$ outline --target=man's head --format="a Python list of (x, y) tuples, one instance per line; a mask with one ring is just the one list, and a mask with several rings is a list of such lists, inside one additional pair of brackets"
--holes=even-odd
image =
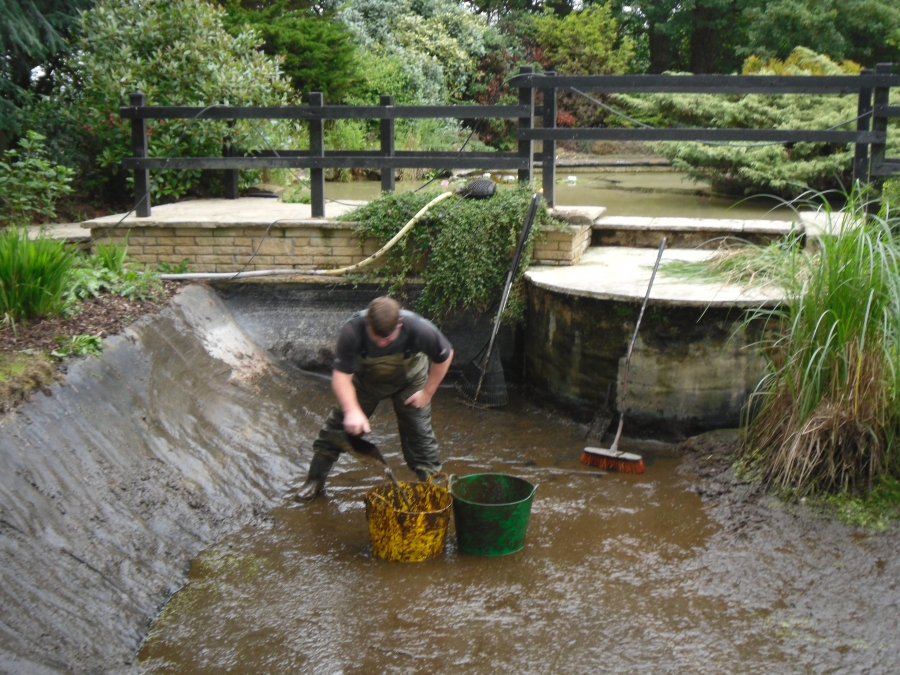
[(393, 298), (382, 296), (373, 300), (368, 307), (366, 317), (366, 325), (372, 339), (380, 347), (384, 347), (392, 343), (399, 335), (400, 327), (402, 322), (400, 318), (400, 306)]

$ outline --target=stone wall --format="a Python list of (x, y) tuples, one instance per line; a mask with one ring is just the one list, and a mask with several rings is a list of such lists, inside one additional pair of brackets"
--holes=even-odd
[[(313, 220), (306, 222), (298, 221), (268, 226), (218, 226), (213, 223), (200, 226), (195, 224), (120, 228), (91, 228), (91, 234), (98, 243), (127, 244), (130, 257), (139, 262), (155, 266), (161, 262), (177, 267), (184, 259), (191, 272), (230, 272), (272, 269), (333, 269), (354, 264), (375, 253), (380, 246), (373, 240), (359, 241), (354, 232), (355, 222)], [(535, 246), (533, 264), (572, 265), (577, 261), (590, 243), (591, 229), (589, 225), (569, 225), (562, 231), (545, 231), (542, 240)]]

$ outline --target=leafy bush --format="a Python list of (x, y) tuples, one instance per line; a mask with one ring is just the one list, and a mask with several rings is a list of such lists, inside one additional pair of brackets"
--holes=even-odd
[[(408, 0), (349, 0), (338, 13), (338, 18), (350, 28), (362, 50), (361, 61), (366, 64), (361, 85), (354, 98), (365, 98), (369, 104), (377, 102), (372, 95), (393, 94), (397, 104), (439, 104), (460, 99), (484, 51), (485, 34), (489, 29), (485, 19), (469, 11), (459, 3), (452, 0), (434, 0), (427, 2)], [(403, 83), (403, 87), (384, 87), (392, 79)]]
[(18, 143), (18, 149), (6, 150), (0, 160), (0, 213), (10, 224), (21, 225), (56, 217), (55, 205), (58, 198), (72, 192), (71, 183), (74, 171), (64, 166), (52, 164), (48, 158), (43, 135), (30, 130)]
[(305, 10), (294, 9), (286, 0), (277, 0), (265, 4), (255, 3), (249, 8), (239, 0), (227, 0), (225, 24), (231, 34), (237, 36), (249, 25), (263, 38), (262, 49), (266, 54), (280, 57), (283, 71), (298, 94), (314, 91), (322, 92), (328, 103), (340, 103), (359, 77), (360, 66), (349, 30), (333, 17), (333, 11), (321, 16)]
[[(843, 189), (851, 183), (853, 146), (816, 143), (779, 144), (697, 143), (659, 143), (660, 152), (671, 160), (674, 167), (687, 172), (693, 179), (710, 182), (716, 191), (737, 195), (767, 193), (793, 199), (810, 189), (821, 191)], [(845, 123), (840, 129), (855, 129), (857, 96), (767, 95), (726, 96), (656, 94), (643, 97), (617, 95), (616, 100), (624, 103), (644, 121), (657, 126), (821, 130)], [(797, 48), (786, 61), (763, 61), (752, 56), (745, 63), (744, 74), (784, 74), (788, 75), (821, 74), (835, 75), (860, 72), (858, 64), (847, 62), (840, 64), (804, 48)], [(888, 156), (897, 155), (900, 150), (900, 136), (894, 122), (889, 136)]]
[(56, 315), (65, 307), (64, 295), (71, 276), (74, 256), (65, 246), (64, 242), (43, 237), (29, 239), (26, 228), (8, 228), (0, 233), (0, 315), (16, 321), (25, 321), (39, 317)]
[[(427, 262), (421, 276), (423, 289), (416, 302), (416, 309), (438, 320), (457, 310), (473, 309), (485, 312), (499, 297), (532, 195), (524, 188), (500, 189), (489, 199), (448, 199), (435, 206), (389, 252), (382, 267), (368, 273), (367, 278), (386, 278), (391, 285), (391, 293), (403, 295), (408, 278), (424, 258)], [(357, 235), (361, 240), (372, 238), (383, 244), (396, 234), (410, 218), (437, 195), (433, 192), (385, 193), (343, 218), (358, 221)], [(519, 282), (510, 300), (509, 318), (517, 318), (523, 309), (521, 273), (527, 268), (534, 242), (542, 227), (553, 226), (549, 214), (543, 206), (538, 212), (520, 268)]]
[[(123, 158), (130, 155), (130, 123), (119, 118), (119, 107), (128, 104), (130, 93), (137, 89), (145, 93), (149, 105), (209, 106), (214, 105), (277, 105), (287, 102), (290, 89), (274, 60), (256, 49), (260, 40), (250, 29), (233, 38), (222, 26), (223, 9), (195, 0), (98, 0), (94, 8), (82, 14), (80, 30), (57, 88), (48, 101), (33, 108), (32, 119), (52, 131), (60, 153), (79, 162), (82, 190), (114, 202), (120, 201), (130, 179), (119, 168)], [(150, 120), (148, 126), (150, 157), (221, 155), (224, 140), (231, 139), (245, 149), (263, 149), (268, 141), (277, 148), (289, 127), (276, 121), (262, 124), (242, 119), (232, 129), (225, 120)], [(218, 174), (195, 171), (153, 171), (151, 188), (154, 198), (176, 198), (195, 188), (216, 189)]]

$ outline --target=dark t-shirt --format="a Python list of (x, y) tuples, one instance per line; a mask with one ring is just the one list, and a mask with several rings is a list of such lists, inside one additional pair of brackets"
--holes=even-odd
[(415, 313), (401, 309), (402, 326), (399, 337), (387, 347), (380, 348), (370, 339), (366, 330), (366, 311), (359, 312), (349, 319), (342, 328), (338, 338), (335, 357), (332, 365), (333, 369), (349, 375), (355, 372), (357, 358), (361, 353), (373, 358), (403, 353), (411, 355), (423, 352), (433, 363), (442, 363), (449, 358), (452, 347), (449, 341), (432, 323)]

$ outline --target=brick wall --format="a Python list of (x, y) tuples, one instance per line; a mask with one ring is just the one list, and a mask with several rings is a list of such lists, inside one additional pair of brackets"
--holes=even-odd
[[(353, 231), (356, 223), (336, 221), (317, 221), (313, 223), (287, 223), (270, 227), (248, 226), (199, 227), (195, 225), (118, 228), (105, 231), (101, 228), (92, 229), (91, 234), (100, 243), (124, 244), (127, 240), (129, 256), (137, 261), (154, 266), (161, 262), (177, 267), (185, 258), (191, 272), (230, 272), (269, 269), (332, 269), (355, 264), (376, 252), (380, 246), (373, 240), (359, 241)], [(564, 231), (545, 231), (543, 240), (535, 246), (533, 264), (572, 265), (579, 259), (590, 242), (590, 226), (568, 225)]]
[(592, 227), (586, 224), (584, 225), (569, 225), (562, 231), (549, 230), (544, 231), (542, 240), (534, 246), (534, 264), (549, 265), (572, 265), (576, 263), (590, 244)]

